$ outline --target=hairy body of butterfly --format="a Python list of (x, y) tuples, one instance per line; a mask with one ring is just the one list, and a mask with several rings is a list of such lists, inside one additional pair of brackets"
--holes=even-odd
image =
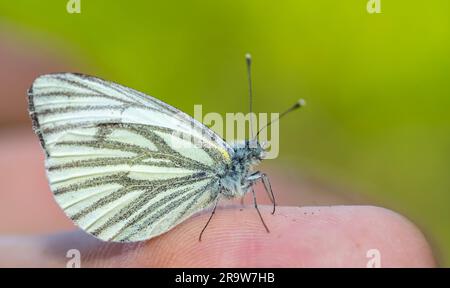
[(259, 143), (250, 141), (231, 146), (207, 127), (177, 109), (154, 98), (129, 88), (94, 77), (78, 74), (61, 73), (39, 76), (28, 91), (30, 113), (35, 131), (46, 153), (46, 168), (50, 186), (58, 203), (65, 212), (79, 227), (98, 238), (107, 241), (129, 242), (149, 239), (169, 230), (203, 208), (215, 205), (221, 197), (232, 198), (244, 196), (256, 181), (262, 180), (266, 188), (270, 187), (266, 175), (253, 171), (253, 167), (264, 157), (264, 150)]
[(245, 142), (232, 145), (232, 149), (231, 164), (225, 165), (224, 170), (220, 177), (221, 194), (228, 198), (244, 197), (251, 187), (254, 182), (262, 176), (259, 172), (253, 173), (253, 167), (257, 165), (264, 158), (264, 150), (258, 142), (251, 143), (249, 140)]

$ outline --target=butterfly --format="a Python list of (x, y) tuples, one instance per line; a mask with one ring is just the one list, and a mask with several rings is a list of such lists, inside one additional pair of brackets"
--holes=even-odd
[[(253, 185), (261, 180), (275, 207), (275, 200), (267, 175), (253, 169), (264, 157), (264, 147), (254, 138), (241, 143), (230, 145), (206, 126), (179, 110), (157, 99), (127, 87), (95, 77), (72, 73), (57, 73), (38, 76), (28, 91), (29, 111), (33, 128), (45, 152), (45, 164), (48, 180), (56, 201), (70, 219), (83, 230), (104, 241), (133, 242), (146, 240), (166, 232), (204, 208), (213, 207), (211, 215), (200, 234), (199, 239), (213, 216), (220, 199), (243, 197), (249, 190), (253, 192), (255, 206), (267, 231), (269, 231), (258, 209)], [(250, 94), (251, 98), (250, 56), (247, 56)], [(300, 101), (279, 117), (301, 106), (304, 102)]]

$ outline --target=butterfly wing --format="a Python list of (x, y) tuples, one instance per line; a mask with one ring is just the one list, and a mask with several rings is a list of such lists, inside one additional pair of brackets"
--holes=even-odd
[(50, 186), (58, 203), (69, 217), (84, 230), (103, 240), (124, 242), (145, 240), (165, 232), (214, 201), (218, 194), (217, 167), (230, 161), (231, 147), (211, 130), (186, 114), (159, 100), (129, 88), (90, 76), (68, 73), (41, 75), (34, 82), (29, 91), (29, 109), (35, 131), (46, 153), (46, 167)]

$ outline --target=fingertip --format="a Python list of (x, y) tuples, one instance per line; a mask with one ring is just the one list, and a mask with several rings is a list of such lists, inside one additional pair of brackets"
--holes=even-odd
[[(371, 258), (367, 256), (369, 251), (376, 249), (381, 253), (381, 266), (386, 267), (434, 267), (435, 263), (430, 247), (420, 231), (404, 217), (387, 209), (369, 206), (277, 207), (277, 212), (271, 216), (271, 206), (261, 206), (260, 210), (271, 233), (266, 232), (254, 208), (248, 207), (240, 209), (232, 208), (218, 209), (213, 219), (202, 236), (202, 242), (197, 241), (199, 234), (209, 215), (205, 213), (192, 218), (169, 232), (151, 241), (160, 250), (159, 255), (165, 260), (158, 263), (173, 267), (366, 267)], [(166, 257), (166, 251), (170, 256)]]
[(384, 267), (432, 267), (436, 265), (429, 245), (418, 228), (404, 217), (387, 209), (369, 206), (277, 207), (275, 215), (271, 214), (272, 206), (260, 206), (261, 214), (271, 233), (267, 233), (254, 207), (237, 208), (233, 207), (218, 208), (199, 242), (199, 236), (210, 215), (206, 211), (187, 220), (168, 232), (148, 241), (126, 244), (102, 242), (81, 231), (50, 237), (54, 240), (46, 240), (46, 249), (53, 251), (53, 257), (59, 257), (58, 263), (63, 263), (67, 248), (80, 249), (82, 258), (82, 266), (111, 267), (367, 267), (370, 263)]

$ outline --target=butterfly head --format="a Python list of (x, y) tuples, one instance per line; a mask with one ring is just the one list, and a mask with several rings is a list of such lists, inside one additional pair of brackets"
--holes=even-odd
[(234, 149), (234, 160), (240, 162), (247, 163), (253, 165), (258, 163), (264, 159), (265, 154), (265, 150), (264, 146), (259, 142), (255, 140), (247, 140), (241, 143), (235, 144)]

